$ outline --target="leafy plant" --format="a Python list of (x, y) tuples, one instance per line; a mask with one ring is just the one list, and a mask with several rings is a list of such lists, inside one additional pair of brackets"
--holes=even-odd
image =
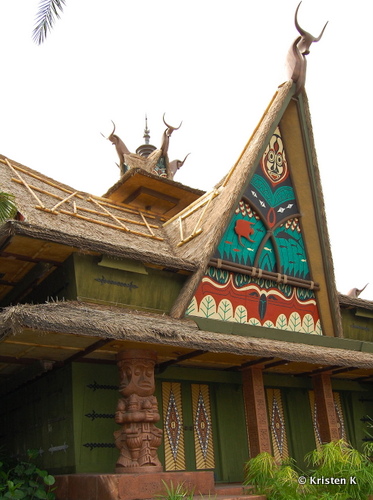
[(35, 499), (54, 500), (55, 496), (51, 487), (55, 482), (55, 478), (46, 471), (38, 468), (33, 462), (39, 454), (37, 450), (27, 450), (29, 462), (19, 462), (11, 464), (4, 461), (0, 463), (0, 500), (17, 499), (31, 500)]
[(39, 44), (43, 43), (46, 37), (48, 32), (52, 30), (56, 20), (60, 18), (60, 14), (63, 10), (63, 6), (65, 5), (65, 0), (40, 0), (39, 7), (36, 18), (36, 24), (33, 31), (33, 38), (35, 43)]
[(158, 500), (183, 500), (181, 499), (189, 500), (193, 500), (194, 490), (190, 491), (185, 487), (184, 483), (180, 483), (174, 486), (172, 480), (169, 487), (166, 482), (162, 480), (165, 489), (165, 493), (157, 495)]
[[(373, 463), (371, 460), (373, 453), (373, 443), (365, 444), (364, 453), (360, 453), (343, 440), (328, 443), (313, 451), (306, 455), (305, 459), (307, 464), (317, 468), (310, 470), (308, 474), (320, 482), (316, 487), (319, 493), (330, 493), (334, 495), (334, 498), (339, 498), (354, 499), (366, 499), (369, 494), (373, 492)], [(326, 478), (341, 478), (345, 480), (342, 484), (323, 484)]]
[(258, 494), (263, 494), (267, 496), (268, 500), (287, 500), (305, 498), (309, 486), (300, 484), (298, 480), (298, 474), (295, 470), (294, 461), (285, 462), (278, 464), (273, 456), (266, 452), (260, 454), (248, 461), (245, 465), (245, 476), (244, 485), (253, 488), (254, 492)]
[(15, 216), (17, 212), (17, 208), (14, 201), (14, 195), (1, 191), (0, 192), (0, 222), (3, 222), (14, 217)]
[(313, 468), (305, 473), (296, 470), (294, 461), (279, 463), (268, 453), (262, 453), (247, 462), (245, 466), (245, 478), (244, 485), (251, 487), (255, 493), (266, 495), (268, 500), (320, 500), (348, 500), (352, 499), (361, 500), (366, 500), (369, 494), (373, 493), (373, 443), (366, 443), (363, 453), (358, 452), (342, 439), (323, 445), (319, 448), (307, 454), (305, 458), (306, 463)]

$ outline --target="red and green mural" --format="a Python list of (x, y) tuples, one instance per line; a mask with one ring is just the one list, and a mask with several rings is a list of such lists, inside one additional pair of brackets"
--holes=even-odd
[(188, 309), (187, 314), (222, 320), (316, 334), (322, 334), (319, 316), (301, 226), (301, 220), (284, 147), (279, 127), (272, 136), (251, 180), (244, 193), (211, 260), (217, 265), (209, 267)]

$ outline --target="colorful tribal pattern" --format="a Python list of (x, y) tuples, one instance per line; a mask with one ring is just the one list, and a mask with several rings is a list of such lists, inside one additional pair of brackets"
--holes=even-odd
[(209, 393), (208, 385), (201, 384), (192, 384), (192, 400), (194, 429), (194, 434), (196, 461), (196, 469), (211, 469), (215, 467), (214, 458), (214, 454), (212, 434), (211, 413)]
[(280, 462), (288, 458), (288, 448), (287, 439), (281, 395), (281, 391), (278, 389), (268, 389), (266, 390), (268, 405), (268, 409), (273, 452), (275, 459)]
[(312, 334), (322, 334), (321, 326), (317, 310), (314, 292), (310, 290), (274, 282), (270, 280), (255, 278), (245, 275), (222, 270), (214, 267), (209, 267), (205, 276), (199, 286), (187, 312), (188, 315), (235, 322)]
[(298, 209), (285, 154), (280, 132), (277, 128), (268, 145), (248, 187), (245, 191), (243, 197), (232, 218), (214, 256), (216, 258), (242, 265), (256, 267), (267, 271), (280, 273), (299, 278), (309, 280), (310, 276), (306, 253), (301, 231)]
[(163, 407), (164, 431), (165, 455), (165, 470), (169, 471), (174, 470), (186, 470), (185, 460), (184, 439), (181, 393), (181, 387), (180, 383), (172, 383), (164, 382), (162, 385)]
[[(333, 392), (334, 404), (336, 413), (338, 430), (339, 430), (339, 438), (347, 441), (347, 437), (342, 408), (340, 397), (340, 394), (337, 392)], [(318, 449), (321, 446), (322, 442), (319, 430), (318, 418), (316, 401), (315, 400), (314, 391), (309, 391), (309, 397), (311, 409), (315, 439), (316, 445)]]
[(167, 178), (167, 169), (165, 163), (165, 159), (162, 155), (162, 157), (160, 157), (152, 172), (153, 173), (161, 177), (163, 177)]
[[(187, 314), (214, 319), (314, 334), (322, 334), (321, 325), (314, 291), (305, 287), (301, 287), (304, 282), (312, 283), (302, 231), (299, 211), (279, 127), (277, 128), (271, 138), (251, 181), (233, 215), (213, 257), (218, 267), (220, 263), (232, 271), (226, 271), (213, 266), (208, 269), (188, 309)], [(261, 278), (263, 271), (277, 274), (279, 282)], [(240, 274), (238, 266), (247, 267), (247, 274)], [(253, 268), (261, 272), (257, 274), (252, 272)], [(293, 285), (287, 284), (289, 278)], [(267, 274), (265, 278), (273, 278)]]

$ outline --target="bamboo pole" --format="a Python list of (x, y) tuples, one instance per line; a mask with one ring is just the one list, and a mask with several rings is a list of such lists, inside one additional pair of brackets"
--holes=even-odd
[(78, 192), (76, 190), (75, 192), (66, 197), (56, 204), (56, 205), (50, 210), (55, 211), (57, 207), (58, 207), (67, 201), (71, 198), (75, 196)]
[(97, 201), (90, 197), (89, 199), (88, 197), (88, 201), (91, 201), (104, 210), (104, 212), (108, 214), (114, 220), (127, 231), (129, 231), (129, 229), (113, 214), (106, 208), (103, 206)]
[(282, 282), (289, 285), (301, 287), (317, 291), (320, 289), (319, 283), (290, 276), (284, 274), (267, 271), (257, 268), (250, 266), (241, 266), (241, 265), (216, 259), (210, 259), (209, 265), (223, 269), (232, 272), (240, 273), (246, 275), (267, 279), (278, 282)]
[(30, 193), (38, 202), (41, 206), (41, 207), (45, 208), (43, 203), (42, 202), (38, 197), (32, 190), (26, 182), (22, 177), (13, 167), (7, 159), (5, 159), (5, 161), (8, 166), (12, 171), (20, 180), (22, 183)]
[[(35, 186), (31, 184), (27, 184), (31, 187), (30, 188), (36, 191), (50, 196), (56, 199), (62, 200), (64, 198), (60, 196), (49, 192), (39, 187)], [(17, 178), (13, 178), (12, 176), (11, 180), (19, 184), (23, 184), (23, 182)]]
[[(139, 211), (140, 216), (141, 214), (142, 219), (144, 222), (150, 233), (154, 236), (154, 233), (151, 228), (141, 211)], [(140, 222), (139, 224), (141, 224)]]
[[(13, 169), (19, 170), (20, 171), (38, 180), (42, 181), (42, 182), (58, 189), (67, 193), (72, 193), (72, 191), (42, 177), (33, 173), (28, 171), (20, 166), (12, 165)], [(10, 165), (9, 161), (6, 158), (4, 162), (4, 160), (0, 159), (0, 162), (6, 164)], [(81, 195), (77, 195), (78, 198), (83, 199), (85, 198)]]
[(72, 212), (71, 212), (61, 209), (60, 212), (61, 213), (75, 217), (89, 222), (98, 224), (107, 227), (114, 229), (131, 233), (140, 236), (147, 237), (158, 240), (158, 241), (162, 241), (165, 239), (157, 236), (153, 236), (149, 234), (143, 233), (129, 229), (104, 222), (96, 220), (92, 218), (86, 217), (82, 215)]

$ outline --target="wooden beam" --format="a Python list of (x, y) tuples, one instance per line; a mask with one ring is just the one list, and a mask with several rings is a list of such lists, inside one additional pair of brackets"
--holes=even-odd
[(334, 375), (347, 372), (353, 371), (359, 369), (355, 367), (344, 367), (332, 371), (332, 375)]
[(297, 377), (309, 376), (313, 376), (319, 374), (327, 372), (331, 372), (336, 369), (341, 367), (339, 366), (341, 365), (330, 365), (332, 366), (327, 366), (322, 368), (318, 368), (318, 369), (306, 372), (304, 372), (294, 375)]
[(317, 413), (317, 420), (318, 428), (322, 444), (325, 443), (340, 439), (340, 436), (332, 388), (330, 375), (326, 373), (321, 373), (313, 376), (313, 384), (315, 397), (315, 401)]
[(26, 262), (37, 263), (41, 262), (50, 264), (57, 267), (62, 265), (62, 262), (43, 258), (37, 258), (11, 252), (2, 251), (0, 254), (0, 257), (9, 258), (13, 258), (16, 260), (24, 261)]
[(111, 342), (112, 342), (113, 339), (102, 339), (92, 344), (83, 350), (80, 351), (72, 355), (66, 359), (62, 362), (62, 366), (78, 360), (97, 350), (107, 344)]
[(268, 421), (266, 398), (263, 380), (263, 373), (261, 368), (253, 366), (242, 370), (243, 392), (246, 415), (246, 420), (250, 454), (253, 458), (260, 453), (265, 452), (272, 454), (271, 444)]
[(288, 365), (290, 362), (286, 360), (280, 360), (278, 361), (266, 364), (264, 367), (264, 371), (265, 370), (279, 366), (286, 365)]
[(180, 355), (178, 358), (166, 361), (161, 363), (157, 365), (157, 373), (163, 373), (168, 367), (181, 362), (204, 354), (208, 352), (209, 351), (203, 350), (197, 350), (189, 353), (183, 354), (185, 355)]
[(0, 356), (0, 363), (10, 364), (29, 365), (33, 364), (39, 360), (35, 358), (23, 358), (12, 356)]

